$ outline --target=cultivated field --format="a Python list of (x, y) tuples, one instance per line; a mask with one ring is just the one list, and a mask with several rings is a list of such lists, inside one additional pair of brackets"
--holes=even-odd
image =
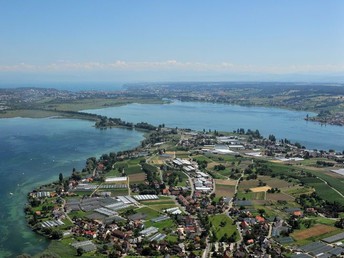
[(293, 201), (296, 199), (291, 196), (287, 195), (283, 193), (267, 193), (266, 198), (266, 200), (279, 201), (277, 200), (286, 201)]
[(294, 232), (291, 235), (296, 241), (306, 239), (313, 237), (319, 236), (335, 230), (336, 230), (336, 228), (331, 226), (319, 224), (317, 225), (315, 225), (310, 228)]
[(215, 193), (217, 197), (226, 196), (228, 196), (233, 197), (233, 196), (235, 192), (235, 186), (233, 185), (228, 185), (216, 184), (215, 189)]
[(272, 188), (285, 188), (293, 186), (293, 183), (287, 182), (287, 181), (276, 178), (274, 178), (267, 176), (260, 176), (259, 175), (258, 180), (262, 180), (265, 183)]
[(239, 190), (248, 189), (256, 187), (258, 187), (258, 182), (259, 184), (258, 180), (244, 180), (240, 182), (239, 186)]
[(266, 191), (271, 189), (271, 187), (269, 186), (263, 186), (261, 187), (257, 187), (251, 188), (249, 189), (253, 192), (266, 192)]
[(138, 174), (133, 174), (129, 175), (129, 182), (132, 183), (144, 182), (146, 178), (146, 174), (144, 173), (136, 173)]
[(222, 185), (226, 185), (235, 186), (237, 182), (236, 180), (227, 180), (219, 179), (215, 179), (216, 184)]

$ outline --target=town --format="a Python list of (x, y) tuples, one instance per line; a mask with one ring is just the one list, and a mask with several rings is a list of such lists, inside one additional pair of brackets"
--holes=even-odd
[[(138, 129), (146, 131), (146, 137), (137, 149), (103, 154), (98, 158), (90, 156), (81, 172), (75, 169), (56, 175), (56, 182), (39, 187), (28, 194), (28, 204), (25, 209), (28, 224), (35, 232), (53, 240), (46, 252), (54, 257), (54, 254), (64, 257), (79, 256), (94, 257), (241, 257), (338, 257), (344, 254), (344, 193), (344, 154), (333, 150), (310, 150), (298, 143), (292, 143), (287, 139), (277, 139), (273, 134), (264, 139), (257, 130), (239, 128), (231, 133), (205, 130), (199, 132), (188, 129), (166, 128), (164, 124), (157, 127), (144, 123), (136, 124)], [(102, 116), (95, 126), (108, 130), (115, 126), (127, 126), (134, 130), (135, 125)]]

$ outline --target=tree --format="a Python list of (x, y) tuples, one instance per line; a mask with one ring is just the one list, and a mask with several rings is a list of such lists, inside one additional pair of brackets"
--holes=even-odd
[(276, 141), (276, 137), (272, 134), (270, 134), (268, 138), (270, 141), (275, 142)]
[(264, 215), (266, 211), (263, 209), (259, 209), (257, 210), (261, 217), (262, 215), (263, 217), (263, 213)]
[(58, 230), (53, 230), (51, 234), (52, 239), (60, 239), (64, 236), (63, 235), (62, 231)]
[(77, 256), (82, 256), (82, 255), (84, 252), (84, 250), (80, 247), (78, 248), (77, 249)]
[(59, 179), (60, 185), (63, 181), (63, 174), (61, 172), (59, 175)]

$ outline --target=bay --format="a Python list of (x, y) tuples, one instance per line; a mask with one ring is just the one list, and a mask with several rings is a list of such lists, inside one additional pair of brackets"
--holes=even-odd
[(0, 176), (1, 180), (0, 195), (0, 257), (14, 257), (19, 254), (24, 253), (33, 254), (43, 250), (49, 242), (32, 232), (26, 225), (23, 209), (25, 205), (27, 193), (37, 186), (48, 182), (57, 180), (60, 172), (66, 176), (70, 175), (74, 167), (78, 170), (82, 169), (87, 158), (93, 156), (98, 157), (102, 154), (114, 151), (133, 149), (143, 140), (143, 133), (135, 131), (117, 128), (113, 129), (101, 130), (94, 128), (92, 122), (66, 119), (40, 119), (13, 118), (9, 119), (0, 119)]
[(326, 150), (333, 149), (340, 151), (344, 151), (344, 127), (327, 125), (323, 125), (313, 122), (308, 122), (304, 120), (307, 114), (311, 116), (315, 115), (314, 113), (288, 110), (275, 108), (248, 106), (241, 106), (224, 104), (199, 102), (186, 102), (174, 101), (169, 104), (131, 104), (123, 106), (89, 110), (83, 110), (86, 112), (113, 117), (117, 117), (129, 122), (147, 122), (155, 125), (164, 124), (169, 127), (189, 128), (196, 130), (204, 130), (232, 131), (241, 128), (254, 130), (258, 129), (262, 135), (266, 137), (270, 134), (274, 134), (277, 139), (287, 138), (293, 142), (297, 142), (311, 149)]

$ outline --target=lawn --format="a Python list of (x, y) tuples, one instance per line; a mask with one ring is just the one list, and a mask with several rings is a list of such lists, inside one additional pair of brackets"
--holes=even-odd
[[(232, 236), (235, 232), (235, 240), (237, 241), (239, 238), (239, 233), (238, 235), (236, 224), (233, 225), (233, 220), (226, 215), (224, 214), (220, 214), (218, 215), (210, 216), (209, 218), (212, 224), (212, 226), (211, 230), (215, 233), (216, 237), (218, 240), (222, 238), (226, 233), (228, 237)], [(221, 222), (226, 225), (221, 225)]]
[(146, 218), (147, 220), (150, 219), (155, 218), (161, 216), (161, 213), (156, 210), (152, 209), (148, 207), (141, 207), (143, 208), (139, 208), (135, 210), (135, 212), (140, 213), (146, 214)]
[(166, 220), (158, 222), (153, 222), (150, 220), (145, 222), (144, 225), (145, 223), (145, 228), (147, 228), (151, 226), (153, 226), (161, 230), (165, 229), (169, 229), (176, 228), (176, 226), (172, 219), (167, 219), (169, 220)]

